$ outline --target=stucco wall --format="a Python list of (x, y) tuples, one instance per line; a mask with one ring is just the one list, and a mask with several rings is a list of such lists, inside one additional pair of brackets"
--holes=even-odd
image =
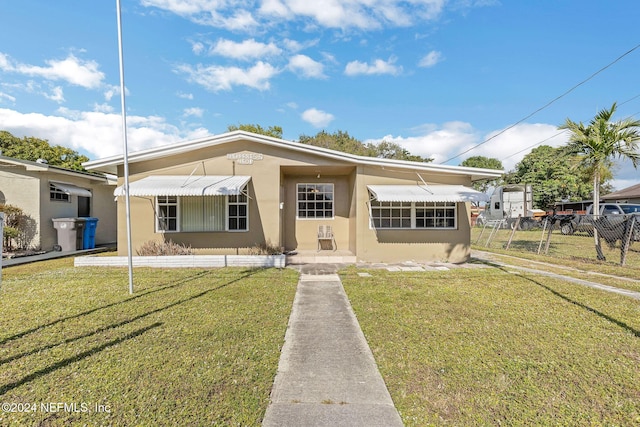
[(31, 174), (23, 173), (16, 173), (10, 172), (13, 168), (4, 171), (0, 179), (0, 190), (5, 196), (5, 203), (22, 209), (24, 214), (27, 216), (28, 228), (27, 233), (28, 237), (27, 247), (39, 248), (40, 244), (40, 231), (39, 227), (40, 219), (40, 210), (39, 181), (37, 177)]
[[(276, 246), (281, 246), (280, 221), (280, 207), (281, 189), (280, 184), (281, 168), (283, 164), (298, 166), (310, 165), (309, 159), (302, 156), (286, 159), (286, 155), (291, 153), (281, 149), (242, 141), (235, 143), (193, 151), (188, 153), (140, 163), (136, 163), (130, 166), (130, 182), (152, 175), (242, 175), (253, 176), (248, 186), (250, 199), (249, 204), (249, 231), (245, 232), (171, 233), (155, 233), (153, 198), (131, 197), (131, 221), (133, 249), (134, 253), (144, 242), (168, 240), (188, 245), (198, 249), (197, 253), (244, 253), (252, 246), (266, 242)], [(118, 214), (119, 227), (118, 244), (118, 253), (126, 256), (126, 236), (124, 198), (120, 197)], [(258, 153), (263, 155), (262, 160), (256, 160), (250, 165), (239, 164), (226, 158), (227, 153)]]
[[(284, 224), (285, 246), (286, 250), (317, 250), (318, 246), (318, 226), (331, 226), (335, 239), (335, 245), (334, 250), (350, 250), (350, 212), (352, 193), (352, 189), (349, 184), (349, 176), (321, 175), (319, 179), (316, 174), (307, 175), (285, 175), (284, 180), (286, 194), (284, 204), (284, 213), (285, 217)], [(334, 190), (334, 218), (322, 218), (314, 219), (297, 217), (297, 184), (310, 184), (333, 184)]]
[(357, 232), (357, 256), (359, 260), (370, 262), (391, 262), (414, 261), (418, 262), (443, 261), (459, 263), (468, 260), (470, 249), (470, 211), (468, 203), (457, 203), (457, 228), (449, 230), (385, 230), (375, 229), (370, 227), (368, 202), (369, 196), (367, 185), (377, 184), (390, 185), (396, 184), (411, 185), (422, 184), (422, 180), (432, 184), (457, 184), (470, 186), (470, 179), (463, 176), (439, 174), (429, 174), (421, 173), (421, 180), (416, 173), (409, 173), (402, 171), (379, 170), (381, 168), (362, 167), (357, 178), (357, 205), (356, 210)]
[[(361, 261), (439, 261), (462, 262), (468, 259), (470, 242), (470, 207), (464, 203), (457, 204), (457, 228), (452, 230), (375, 230), (370, 228), (367, 184), (399, 184), (410, 185), (423, 184), (415, 172), (377, 166), (357, 165), (349, 162), (248, 141), (238, 141), (130, 164), (130, 182), (152, 175), (244, 175), (253, 177), (249, 184), (249, 232), (155, 233), (154, 197), (131, 197), (131, 222), (134, 253), (145, 241), (169, 239), (197, 248), (197, 254), (224, 254), (245, 253), (249, 247), (266, 241), (289, 250), (316, 250), (318, 225), (333, 225), (338, 250), (351, 250)], [(296, 187), (297, 183), (332, 183), (335, 187), (335, 217), (331, 219), (300, 219), (296, 217)], [(441, 173), (420, 173), (426, 183), (470, 185), (470, 176)], [(126, 256), (126, 236), (124, 198), (120, 197), (118, 212), (118, 253)], [(263, 157), (249, 165), (239, 164), (227, 158), (227, 153), (260, 153)]]
[(106, 180), (54, 169), (42, 170), (28, 170), (23, 166), (14, 165), (0, 177), (0, 189), (4, 194), (7, 203), (21, 208), (28, 217), (28, 233), (31, 239), (27, 246), (31, 248), (46, 250), (52, 250), (57, 243), (57, 231), (53, 226), (52, 218), (78, 217), (78, 196), (70, 196), (68, 201), (50, 201), (49, 181), (65, 183), (92, 190), (93, 196), (90, 200), (91, 215), (99, 218), (96, 236), (96, 244), (116, 242), (117, 232), (116, 218), (117, 206), (113, 197), (114, 186), (106, 184)]

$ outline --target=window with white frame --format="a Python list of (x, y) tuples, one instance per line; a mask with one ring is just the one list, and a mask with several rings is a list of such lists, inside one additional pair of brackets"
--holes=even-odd
[(156, 202), (157, 231), (169, 232), (174, 231), (179, 231), (178, 226), (178, 200), (177, 196), (158, 196)]
[(297, 186), (297, 218), (313, 219), (317, 218), (332, 219), (334, 216), (334, 185), (330, 183), (315, 183), (311, 184), (299, 183)]
[(228, 196), (228, 231), (248, 231), (248, 199), (246, 195), (242, 194), (240, 195)]
[(228, 231), (248, 231), (248, 199), (246, 195), (230, 196), (184, 196), (180, 197), (174, 196), (160, 196), (156, 197), (157, 221), (156, 228), (158, 232), (205, 232)]
[(57, 201), (70, 202), (69, 194), (68, 194), (51, 184), (50, 185), (50, 200), (53, 201)]
[(370, 210), (372, 227), (382, 229), (455, 229), (457, 226), (457, 206), (455, 202), (380, 202), (373, 199), (370, 203)]

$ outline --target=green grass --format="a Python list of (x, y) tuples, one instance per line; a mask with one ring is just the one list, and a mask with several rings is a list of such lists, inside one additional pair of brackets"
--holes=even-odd
[[(640, 272), (633, 268), (618, 266), (612, 266), (605, 264), (596, 264), (574, 260), (568, 260), (559, 258), (529, 254), (515, 253), (503, 250), (491, 249), (488, 258), (492, 261), (500, 262), (505, 264), (533, 269), (543, 270), (549, 272), (619, 288), (633, 291), (640, 292)], [(487, 250), (476, 246), (475, 249), (482, 250)]]
[[(288, 270), (218, 269), (138, 269), (134, 270), (135, 294), (129, 295), (126, 269), (102, 268), (72, 268), (72, 260), (66, 259), (4, 269), (0, 301), (0, 402), (37, 405), (27, 413), (0, 412), (0, 425), (254, 425), (260, 424), (268, 403), (297, 283), (297, 273)], [(55, 412), (43, 410), (42, 404), (59, 402), (74, 405)], [(95, 413), (96, 404), (110, 412)]]
[[(482, 227), (472, 227), (471, 240), (474, 248), (482, 250), (488, 250), (500, 253), (510, 254), (548, 262), (584, 267), (588, 270), (634, 278), (640, 278), (640, 242), (632, 242), (628, 251), (625, 266), (620, 266), (621, 254), (620, 241), (616, 242), (615, 247), (609, 247), (603, 239), (601, 245), (606, 261), (598, 261), (597, 259), (593, 237), (585, 234), (563, 235), (555, 229), (551, 236), (548, 254), (544, 255), (547, 234), (542, 235), (542, 229), (534, 229), (527, 231), (517, 231), (514, 235), (509, 250), (504, 249), (513, 231), (505, 229), (498, 230), (487, 246), (487, 240), (491, 232), (490, 228), (485, 229), (481, 239), (477, 239), (482, 233)], [(536, 254), (542, 240), (541, 255)]]
[(342, 280), (355, 312), (398, 410), (406, 426), (445, 425), (640, 425), (640, 304), (636, 300), (540, 276), (515, 274), (496, 268), (455, 269), (447, 272), (404, 273), (368, 270), (372, 277), (359, 277), (354, 268), (342, 272)]

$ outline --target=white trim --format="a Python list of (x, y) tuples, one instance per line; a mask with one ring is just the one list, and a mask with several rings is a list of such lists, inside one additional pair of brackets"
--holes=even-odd
[[(229, 228), (229, 219), (230, 221), (229, 209), (230, 203), (228, 198), (232, 196), (225, 196), (225, 213), (226, 219), (225, 217), (226, 222), (225, 227), (226, 231), (232, 233), (239, 233), (248, 232), (250, 228), (249, 215), (249, 202), (250, 198), (249, 198), (248, 194), (243, 193), (239, 195), (234, 195), (235, 197), (242, 195), (246, 197), (246, 202), (242, 203), (235, 203), (235, 206), (239, 206), (243, 205), (246, 206), (246, 229), (239, 229), (233, 230)], [(239, 219), (242, 217), (238, 216), (236, 217)]]
[[(128, 159), (129, 163), (133, 163), (171, 156), (217, 145), (244, 140), (277, 147), (284, 148), (303, 153), (312, 154), (331, 159), (359, 165), (370, 165), (374, 166), (434, 172), (440, 173), (471, 176), (472, 180), (491, 179), (500, 177), (504, 171), (496, 170), (437, 164), (432, 163), (378, 158), (355, 155), (310, 145), (237, 130), (235, 131), (194, 140), (181, 142), (145, 150), (129, 154)], [(116, 173), (118, 165), (123, 164), (123, 154), (82, 163), (87, 170), (99, 170), (110, 173)]]
[[(222, 196), (242, 194), (252, 176), (229, 176), (207, 175), (152, 175), (133, 182), (130, 185), (129, 189), (130, 195), (143, 197), (152, 196)], [(123, 186), (119, 186), (114, 191), (115, 197), (124, 196), (124, 190)]]
[(436, 185), (367, 185), (371, 198), (383, 202), (476, 202), (489, 201), (489, 197), (485, 194), (471, 188), (460, 185), (442, 184)]
[[(400, 202), (396, 201), (384, 202), (378, 202), (381, 203), (400, 204), (401, 203), (411, 205), (407, 207), (396, 207), (390, 206), (374, 207), (371, 202), (377, 202), (377, 200), (372, 200), (368, 202), (370, 214), (369, 229), (378, 231), (381, 230), (405, 230), (420, 231), (443, 230), (458, 230), (458, 218), (459, 210), (458, 208), (459, 202)], [(454, 215), (453, 217), (454, 223), (453, 227), (417, 227), (416, 209), (436, 209), (441, 208), (443, 209), (454, 208)], [(410, 208), (410, 227), (375, 227), (373, 211), (381, 209), (406, 209)], [(453, 205), (440, 207), (436, 206), (416, 206), (417, 203), (431, 203), (435, 204), (440, 203), (445, 203)], [(441, 219), (443, 218), (434, 218), (434, 220)]]
[(49, 181), (50, 186), (53, 186), (57, 190), (63, 192), (69, 196), (92, 197), (92, 194), (90, 190), (83, 188), (73, 184), (64, 183), (55, 181)]
[[(180, 221), (180, 196), (175, 196), (164, 195), (160, 196), (155, 196), (155, 233), (177, 233), (181, 232)], [(164, 198), (173, 197), (177, 198), (175, 204), (176, 206), (176, 230), (163, 230), (159, 228), (160, 216), (160, 204), (157, 197), (166, 197)], [(173, 206), (173, 204), (168, 204), (164, 203), (163, 206)]]
[[(296, 184), (296, 207), (295, 205), (296, 213), (296, 220), (335, 220), (335, 187), (334, 183), (322, 182), (315, 183), (305, 182), (307, 183), (301, 182)], [(331, 217), (299, 217), (299, 204), (300, 203), (299, 196), (299, 192), (298, 187), (301, 185), (330, 185), (332, 198), (331, 202), (332, 206), (331, 213)], [(306, 200), (302, 202), (307, 202)]]

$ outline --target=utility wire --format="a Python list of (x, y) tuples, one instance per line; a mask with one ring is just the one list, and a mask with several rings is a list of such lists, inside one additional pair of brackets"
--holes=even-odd
[(528, 150), (541, 144), (562, 134), (567, 132), (569, 130), (564, 130), (547, 138), (534, 144), (527, 147), (521, 150), (501, 159), (501, 161), (503, 161), (523, 152)]
[[(566, 129), (562, 131), (536, 143), (514, 153), (508, 156), (501, 159), (503, 161), (523, 152), (528, 150), (539, 145), (564, 133), (569, 132)], [(640, 97), (640, 94), (639, 94), (617, 105), (623, 105), (639, 97)], [(624, 119), (630, 119), (640, 113), (639, 111), (635, 113), (630, 115)]]
[(549, 106), (565, 96), (593, 78), (597, 75), (610, 67), (640, 47), (640, 43), (620, 56), (610, 63), (597, 71), (584, 80), (582, 81), (536, 110), (523, 118), (483, 141), (462, 152), (455, 156), (448, 159), (442, 163), (446, 163), (467, 153), (492, 140), (518, 125)]

